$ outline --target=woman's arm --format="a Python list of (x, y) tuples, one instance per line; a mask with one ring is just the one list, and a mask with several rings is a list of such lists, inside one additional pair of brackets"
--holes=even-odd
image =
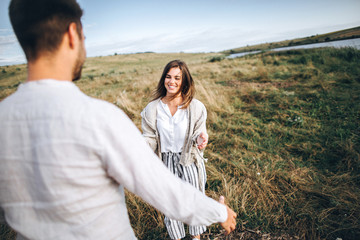
[(207, 111), (206, 110), (205, 106), (201, 103), (198, 105), (202, 107), (200, 109), (195, 107), (194, 111), (198, 111), (202, 112), (200, 114), (196, 114), (197, 118), (196, 120), (195, 118), (194, 132), (192, 136), (193, 136), (193, 142), (198, 145), (197, 146), (199, 150), (204, 150), (208, 142), (208, 136), (206, 128)]
[(146, 141), (154, 152), (157, 153), (158, 144), (157, 140), (156, 129), (153, 128), (155, 127), (150, 125), (149, 120), (146, 115), (146, 107), (141, 113), (142, 121), (142, 125), (141, 123), (142, 129), (142, 134)]
[(197, 141), (198, 149), (200, 150), (204, 149), (207, 145), (208, 141), (208, 134), (204, 132), (201, 132), (197, 139)]

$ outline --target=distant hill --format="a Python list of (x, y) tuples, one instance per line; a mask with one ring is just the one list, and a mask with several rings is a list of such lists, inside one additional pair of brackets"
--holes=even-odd
[(277, 48), (282, 47), (302, 45), (309, 44), (341, 40), (356, 38), (360, 38), (360, 26), (358, 27), (352, 28), (323, 34), (310, 36), (309, 37), (299, 38), (291, 40), (287, 40), (276, 42), (259, 44), (250, 46), (246, 46), (233, 49), (226, 50), (221, 53), (229, 54), (245, 52), (254, 51), (259, 51)]

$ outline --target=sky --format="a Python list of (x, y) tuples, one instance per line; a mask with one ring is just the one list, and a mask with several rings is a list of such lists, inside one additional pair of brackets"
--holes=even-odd
[[(330, 32), (360, 26), (360, 0), (189, 0), (175, 1), (153, 0), (77, 0), (84, 11), (82, 21), (86, 38), (85, 43), (88, 57), (133, 53), (150, 51), (159, 53), (172, 52), (216, 52), (228, 49), (268, 42), (280, 41)], [(25, 57), (11, 27), (8, 15), (8, 7), (10, 0), (0, 0), (0, 66), (25, 63)]]

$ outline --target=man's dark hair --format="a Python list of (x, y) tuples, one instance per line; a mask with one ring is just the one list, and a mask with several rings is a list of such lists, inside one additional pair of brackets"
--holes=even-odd
[(40, 52), (52, 52), (58, 49), (64, 34), (68, 29), (70, 23), (74, 22), (76, 23), (79, 36), (81, 36), (81, 32), (82, 28), (81, 23), (81, 19), (83, 12), (76, 0), (12, 0), (9, 6), (9, 14), (11, 23), (18, 40), (25, 53), (26, 57), (28, 61), (35, 60)]

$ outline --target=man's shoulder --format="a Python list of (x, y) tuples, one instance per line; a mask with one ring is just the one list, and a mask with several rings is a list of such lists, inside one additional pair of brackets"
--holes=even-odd
[(88, 96), (88, 101), (87, 99), (89, 106), (87, 107), (92, 110), (93, 114), (98, 115), (100, 115), (106, 118), (111, 115), (116, 114), (116, 115), (121, 114), (125, 114), (119, 107), (114, 104), (109, 102), (105, 100), (95, 98)]
[(10, 112), (17, 111), (18, 111), (18, 106), (22, 99), (20, 94), (18, 94), (18, 88), (16, 91), (9, 95), (4, 98), (5, 99), (0, 100), (0, 117), (4, 117), (7, 118)]
[(86, 95), (85, 95), (87, 99), (85, 100), (89, 103), (87, 104), (94, 106), (92, 107), (97, 107), (104, 110), (114, 110), (114, 108), (117, 108), (116, 105), (105, 100), (96, 98)]

